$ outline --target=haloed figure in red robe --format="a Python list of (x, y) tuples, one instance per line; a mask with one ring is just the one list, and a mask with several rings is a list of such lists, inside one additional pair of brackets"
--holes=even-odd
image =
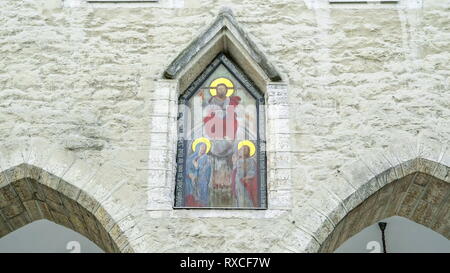
[(240, 96), (233, 96), (227, 97), (228, 87), (224, 84), (218, 84), (216, 88), (216, 95), (211, 97), (208, 102), (208, 108), (207, 116), (203, 120), (205, 124), (206, 133), (212, 138), (217, 139), (235, 139), (238, 123), (237, 119), (236, 108), (241, 100)]
[(255, 159), (250, 156), (250, 148), (247, 146), (243, 146), (238, 153), (238, 158), (235, 162), (235, 166), (232, 175), (232, 180), (233, 196), (235, 200), (235, 207), (259, 207), (258, 197), (257, 174), (257, 164)]

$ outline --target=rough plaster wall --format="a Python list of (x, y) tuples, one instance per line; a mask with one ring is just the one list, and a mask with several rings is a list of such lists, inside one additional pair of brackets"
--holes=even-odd
[[(120, 182), (103, 182), (116, 191), (116, 202), (133, 218), (140, 231), (132, 233), (131, 244), (140, 251), (318, 251), (317, 241), (325, 240), (326, 234), (315, 234), (318, 223), (337, 220), (327, 218), (328, 210), (355, 189), (336, 175), (340, 168), (374, 149), (385, 149), (398, 142), (430, 140), (449, 145), (450, 119), (449, 70), (450, 64), (449, 1), (424, 1), (424, 8), (419, 10), (373, 9), (312, 9), (308, 2), (268, 0), (230, 1), (184, 1), (185, 8), (127, 8), (125, 3), (119, 8), (83, 6), (75, 8), (62, 8), (59, 0), (22, 1), (2, 0), (0, 4), (0, 131), (2, 145), (15, 145), (26, 142), (31, 138), (44, 138), (72, 152), (90, 164), (111, 164), (119, 174)], [(146, 195), (150, 132), (157, 132), (163, 124), (152, 122), (147, 114), (160, 105), (153, 97), (155, 80), (160, 79), (164, 70), (173, 58), (187, 46), (205, 26), (212, 22), (222, 5), (230, 6), (241, 24), (279, 70), (288, 77), (290, 108), (296, 110), (291, 121), (293, 156), (294, 207), (292, 212), (276, 218), (265, 219), (213, 218), (157, 218), (148, 216)]]

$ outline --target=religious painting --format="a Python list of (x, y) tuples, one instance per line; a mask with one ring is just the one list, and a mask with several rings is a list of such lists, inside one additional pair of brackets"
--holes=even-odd
[(250, 79), (242, 72), (240, 68), (225, 55), (221, 54), (216, 58), (179, 98), (177, 169), (175, 200), (175, 208), (225, 208), (248, 209), (266, 209), (266, 166), (264, 132), (264, 97)]

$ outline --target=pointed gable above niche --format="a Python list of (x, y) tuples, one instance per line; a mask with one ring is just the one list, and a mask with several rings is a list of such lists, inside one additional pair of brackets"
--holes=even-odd
[(264, 55), (241, 27), (234, 17), (232, 11), (228, 8), (223, 8), (213, 23), (183, 50), (171, 63), (164, 73), (164, 77), (168, 79), (179, 79), (179, 90), (185, 90), (189, 85), (214, 59), (219, 53), (224, 53), (240, 66), (259, 88), (264, 92), (267, 82), (277, 82), (282, 81), (280, 74)]

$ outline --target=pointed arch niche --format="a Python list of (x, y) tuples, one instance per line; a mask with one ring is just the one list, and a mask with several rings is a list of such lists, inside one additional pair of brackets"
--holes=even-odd
[[(164, 72), (164, 78), (155, 82), (152, 100), (153, 108), (151, 113), (148, 191), (148, 210), (156, 217), (168, 216), (175, 217), (241, 217), (254, 218), (275, 217), (292, 209), (291, 196), (291, 182), (290, 135), (288, 121), (289, 115), (287, 91), (288, 87), (280, 74), (241, 27), (234, 17), (230, 9), (224, 8), (213, 22), (174, 59)], [(177, 145), (180, 134), (180, 106), (179, 99), (185, 97), (191, 88), (214, 72), (220, 62), (250, 95), (254, 89), (253, 98), (262, 106), (264, 115), (257, 121), (265, 143), (262, 143), (266, 161), (265, 171), (260, 167), (259, 172), (263, 171), (265, 196), (258, 211), (247, 208), (237, 210), (230, 207), (216, 207), (212, 210), (199, 209), (193, 210), (185, 210), (173, 209), (184, 206), (176, 202), (176, 191), (177, 169), (183, 158), (177, 158)]]

